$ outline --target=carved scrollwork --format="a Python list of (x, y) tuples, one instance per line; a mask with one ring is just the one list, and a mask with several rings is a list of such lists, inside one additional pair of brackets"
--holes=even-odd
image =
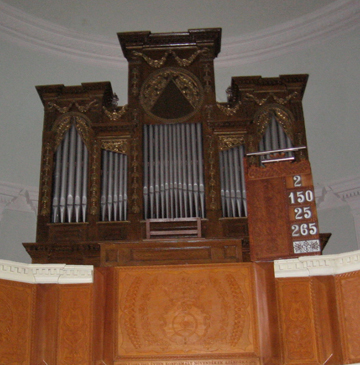
[(128, 143), (127, 139), (118, 139), (114, 140), (103, 140), (101, 144), (101, 148), (106, 150), (118, 153), (126, 154), (128, 150)]
[(128, 110), (128, 105), (125, 105), (125, 106), (114, 109), (110, 111), (107, 108), (103, 107), (103, 109), (107, 117), (112, 121), (116, 121), (120, 119)]
[(219, 148), (221, 151), (229, 149), (235, 147), (245, 144), (245, 139), (243, 135), (241, 136), (231, 136), (233, 137), (227, 136), (219, 136)]
[(233, 116), (239, 110), (241, 103), (241, 101), (239, 101), (235, 104), (236, 105), (232, 107), (231, 108), (229, 104), (224, 105), (219, 103), (216, 103), (216, 104), (221, 111), (227, 116)]
[(90, 186), (90, 214), (92, 215), (97, 215), (98, 201), (99, 188), (98, 179), (99, 155), (99, 144), (97, 140), (95, 140), (93, 144), (93, 152), (91, 162)]
[(259, 111), (256, 116), (254, 120), (257, 126), (257, 132), (259, 139), (263, 135), (265, 131), (273, 116), (275, 116), (276, 120), (282, 127), (291, 140), (293, 140), (293, 118), (292, 114), (288, 111), (282, 108), (275, 105), (269, 105)]
[(151, 58), (142, 52), (134, 51), (131, 53), (135, 56), (139, 56), (143, 58), (151, 67), (156, 68), (161, 68), (165, 63), (169, 55), (172, 55), (180, 67), (187, 67), (191, 65), (199, 54), (205, 53), (209, 50), (206, 48), (204, 49), (198, 50), (193, 53), (189, 58), (185, 59), (178, 57), (176, 53), (172, 50), (167, 50), (161, 58), (156, 60)]
[(49, 142), (47, 142), (44, 147), (43, 159), (43, 163), (41, 175), (41, 184), (42, 188), (41, 193), (42, 198), (41, 199), (41, 207), (40, 214), (43, 216), (50, 214), (49, 201), (50, 203), (50, 188), (51, 172), (51, 168), (50, 164), (52, 154), (52, 150)]
[(246, 93), (245, 98), (248, 100), (252, 99), (253, 100), (260, 106), (264, 105), (268, 100), (270, 98), (271, 98), (277, 103), (283, 105), (285, 104), (294, 97), (298, 96), (298, 92), (293, 92), (293, 93), (284, 98), (280, 98), (278, 97), (273, 93), (269, 93), (265, 98), (259, 99), (254, 95), (249, 93)]
[(138, 167), (139, 169), (138, 152), (138, 145), (139, 143), (138, 138), (133, 138), (132, 143), (132, 152), (131, 150), (132, 158), (132, 164), (131, 162), (132, 168), (131, 177), (132, 183), (131, 181), (132, 194), (131, 199), (132, 205), (131, 209), (133, 211), (131, 212), (136, 214), (140, 212), (139, 199), (139, 195), (138, 191), (139, 185), (139, 174)]
[(90, 102), (84, 105), (80, 105), (77, 101), (72, 101), (66, 106), (61, 107), (53, 102), (48, 102), (47, 105), (46, 109), (47, 111), (51, 111), (52, 109), (56, 109), (59, 113), (63, 114), (67, 113), (71, 109), (74, 104), (80, 113), (85, 113), (93, 107), (94, 107), (98, 106), (98, 100), (95, 99)]

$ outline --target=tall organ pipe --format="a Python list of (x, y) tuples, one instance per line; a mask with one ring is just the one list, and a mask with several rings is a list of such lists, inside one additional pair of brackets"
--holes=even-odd
[(127, 186), (127, 155), (111, 151), (103, 150), (102, 153), (102, 174), (101, 197), (101, 221), (119, 221), (126, 220), (127, 216), (127, 196), (126, 192)]
[[(202, 137), (201, 124), (171, 124), (169, 125), (144, 125), (144, 132), (144, 176), (144, 218), (205, 217), (205, 205), (202, 148)], [(151, 190), (155, 192), (155, 204), (152, 204)]]
[(221, 191), (220, 189), (221, 197), (221, 201), (223, 217), (245, 217), (247, 213), (246, 208), (246, 192), (244, 176), (244, 168), (243, 164), (244, 154), (244, 146), (240, 145), (220, 152), (219, 155), (220, 179)]
[[(81, 137), (78, 133), (74, 124), (73, 124), (65, 134), (64, 138), (55, 153), (54, 184), (52, 203), (53, 210), (52, 215), (52, 223), (58, 223), (81, 222), (86, 222), (87, 198), (87, 183), (88, 153), (87, 148)], [(73, 123), (76, 121), (72, 120)]]

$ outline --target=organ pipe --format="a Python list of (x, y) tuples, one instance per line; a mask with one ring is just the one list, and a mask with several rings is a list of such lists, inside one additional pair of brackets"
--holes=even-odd
[(145, 219), (153, 218), (205, 217), (205, 205), (202, 148), (202, 133), (201, 124), (173, 124), (169, 125), (144, 125), (144, 185), (143, 190)]
[(243, 161), (244, 157), (244, 146), (240, 145), (220, 152), (219, 157), (221, 196), (221, 201), (223, 217), (243, 217), (247, 216), (246, 200), (246, 196)]
[(65, 134), (64, 138), (55, 153), (55, 164), (53, 180), (52, 215), (52, 223), (58, 223), (81, 222), (86, 222), (87, 198), (87, 180), (88, 158), (88, 151), (86, 146), (78, 133), (74, 124), (70, 128)]
[(122, 221), (127, 219), (127, 155), (120, 153), (106, 150), (102, 150), (102, 169), (101, 192), (101, 197), (100, 201), (101, 209), (101, 221)]

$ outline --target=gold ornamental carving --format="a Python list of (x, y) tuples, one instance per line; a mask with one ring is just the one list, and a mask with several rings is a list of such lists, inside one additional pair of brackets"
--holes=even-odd
[(239, 109), (241, 105), (241, 101), (239, 101), (235, 104), (236, 105), (232, 107), (231, 108), (229, 104), (224, 105), (220, 103), (216, 103), (217, 107), (227, 116), (232, 116), (236, 114), (236, 113)]
[(172, 50), (167, 50), (161, 58), (156, 60), (151, 58), (145, 54), (141, 52), (135, 51), (132, 52), (133, 55), (136, 56), (142, 57), (151, 67), (156, 68), (160, 68), (164, 65), (167, 60), (169, 55), (172, 55), (177, 63), (180, 67), (187, 67), (191, 65), (197, 57), (200, 54), (205, 53), (209, 50), (206, 48), (204, 49), (195, 51), (189, 58), (185, 59), (178, 57), (176, 53)]
[(139, 194), (138, 189), (140, 187), (139, 182), (139, 177), (140, 177), (138, 169), (139, 169), (138, 152), (138, 145), (139, 143), (138, 138), (133, 138), (132, 143), (132, 147), (131, 154), (132, 158), (131, 167), (132, 168), (131, 175), (131, 187), (132, 191), (131, 200), (131, 209), (132, 213), (136, 214), (140, 212), (139, 198)]
[(251, 100), (250, 99), (255, 101), (257, 105), (261, 106), (263, 105), (271, 98), (277, 103), (283, 105), (290, 101), (290, 100), (298, 95), (298, 92), (293, 92), (293, 93), (289, 95), (284, 98), (280, 98), (278, 97), (273, 93), (269, 93), (265, 98), (259, 99), (254, 95), (249, 93), (246, 93), (245, 97), (247, 100)]
[(44, 146), (43, 158), (43, 162), (41, 176), (41, 207), (40, 214), (43, 216), (47, 216), (50, 212), (49, 203), (50, 205), (50, 196), (51, 166), (52, 150), (51, 146), (48, 141)]
[(85, 113), (93, 107), (97, 107), (99, 104), (98, 100), (94, 99), (88, 103), (84, 105), (80, 105), (77, 101), (72, 101), (66, 106), (60, 106), (53, 102), (48, 102), (46, 108), (47, 111), (51, 111), (52, 109), (56, 109), (59, 113), (63, 114), (68, 113), (74, 104), (80, 113)]
[(210, 178), (209, 183), (210, 189), (209, 193), (210, 197), (210, 209), (212, 210), (216, 210), (217, 206), (216, 201), (216, 194), (215, 189), (216, 183), (215, 176), (216, 172), (215, 167), (215, 153), (214, 142), (214, 138), (211, 134), (208, 137), (208, 144), (209, 142), (208, 151), (209, 172)]
[(118, 309), (118, 323), (119, 337), (117, 353), (119, 357), (126, 356), (137, 356), (143, 353), (152, 356), (158, 356), (189, 355), (198, 353), (217, 354), (238, 354), (254, 351), (257, 346), (254, 331), (254, 307), (251, 294), (250, 266), (223, 268), (210, 267), (204, 268), (182, 268), (172, 269), (168, 267), (159, 269), (139, 269), (119, 270), (118, 281), (127, 284), (118, 286), (119, 290), (118, 297), (120, 301)]
[(98, 180), (99, 158), (99, 143), (96, 139), (93, 144), (93, 151), (91, 160), (90, 187), (90, 213), (91, 215), (95, 215), (97, 214), (98, 204), (99, 184)]
[(243, 135), (241, 136), (232, 137), (228, 136), (219, 136), (219, 150), (223, 151), (226, 150), (245, 144), (245, 139)]
[(118, 139), (114, 140), (103, 140), (101, 143), (101, 147), (102, 149), (118, 153), (126, 154), (128, 151), (128, 140), (126, 139)]
[[(193, 74), (185, 70), (170, 67), (158, 71), (148, 77), (142, 87), (140, 95), (140, 102), (145, 111), (151, 116), (157, 119), (168, 122), (173, 120), (177, 122), (190, 118), (201, 106), (203, 98), (203, 90), (199, 81)], [(184, 98), (189, 106), (189, 110), (185, 111), (178, 111), (178, 116), (177, 114), (169, 118), (159, 115), (153, 109), (160, 98), (166, 97), (166, 89), (172, 85), (177, 90), (179, 97)]]
[(279, 107), (273, 105), (269, 105), (260, 110), (256, 115), (253, 122), (257, 125), (257, 134), (259, 138), (264, 134), (267, 127), (271, 121), (274, 116), (276, 121), (281, 125), (284, 131), (287, 135), (292, 141), (294, 140), (293, 131), (293, 117), (290, 111), (285, 110)]
[(114, 109), (110, 111), (107, 108), (103, 107), (103, 109), (107, 117), (112, 121), (116, 121), (120, 119), (128, 110), (128, 105), (125, 105), (125, 106)]
[(77, 131), (81, 137), (88, 149), (90, 149), (90, 129), (87, 122), (85, 118), (77, 114), (70, 114), (62, 117), (59, 121), (55, 123), (53, 129), (55, 132), (55, 139), (54, 150), (56, 150), (61, 143), (66, 133), (70, 128), (73, 123)]

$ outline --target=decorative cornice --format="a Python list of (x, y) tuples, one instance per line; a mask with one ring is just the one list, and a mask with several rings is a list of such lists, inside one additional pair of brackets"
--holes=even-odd
[(0, 279), (36, 284), (68, 284), (91, 283), (93, 282), (93, 271), (94, 269), (92, 265), (77, 265), (55, 264), (27, 264), (4, 260), (0, 260)]
[[(360, 25), (360, 4), (358, 0), (338, 0), (315, 11), (279, 25), (237, 37), (225, 38), (222, 43), (223, 55), (216, 61), (217, 67), (228, 67), (232, 65), (240, 65), (265, 60), (327, 40), (336, 35), (353, 30)], [(9, 41), (31, 49), (69, 58), (84, 63), (89, 63), (99, 66), (116, 67), (128, 67), (125, 59), (119, 57), (119, 46), (115, 41), (110, 43), (106, 37), (88, 35), (63, 27), (33, 16), (0, 1), (0, 34)]]
[(311, 256), (304, 256), (294, 259), (276, 260), (274, 262), (275, 278), (301, 277), (320, 276), (337, 275), (356, 271), (360, 271), (360, 250), (356, 251), (333, 255)]
[(31, 212), (37, 214), (38, 202), (38, 189), (34, 187), (23, 186), (23, 185), (0, 181), (0, 222), (1, 220), (4, 209), (9, 209), (14, 211)]

